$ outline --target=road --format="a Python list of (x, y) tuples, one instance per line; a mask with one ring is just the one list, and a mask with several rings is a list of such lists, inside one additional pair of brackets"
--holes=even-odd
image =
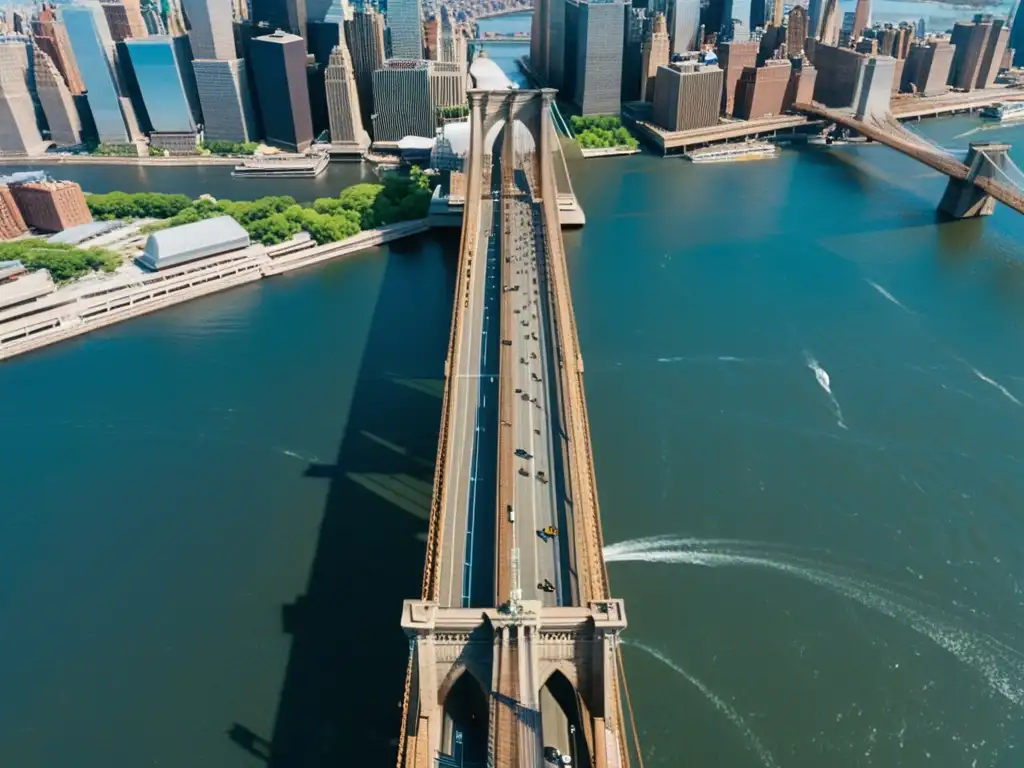
[(463, 320), (458, 343), (457, 386), (452, 411), (453, 449), (447, 470), (444, 525), (444, 561), (442, 565), (440, 597), (442, 605), (454, 607), (490, 606), (493, 602), (493, 571), (497, 458), (498, 350), (500, 327), (498, 314), (500, 293), (498, 272), (500, 242), (492, 230), (498, 200), (481, 201), (476, 253), (482, 253), (486, 242), (486, 264), (470, 264), (470, 289), (467, 297), (463, 292), (464, 276), (460, 276), (455, 300), (463, 302)]
[[(510, 260), (512, 288), (504, 295), (513, 308), (512, 358), (515, 366), (512, 377), (516, 400), (513, 415), (513, 426), (516, 472), (513, 493), (516, 540), (519, 549), (520, 583), (524, 599), (540, 600), (544, 605), (560, 605), (573, 602), (566, 591), (560, 563), (563, 543), (559, 511), (559, 486), (562, 476), (557, 464), (552, 429), (552, 382), (549, 376), (550, 345), (547, 330), (547, 305), (540, 280), (542, 244), (538, 249), (537, 210), (526, 192), (525, 176), (517, 171), (516, 179), (520, 194), (508, 197), (505, 203), (505, 223), (509, 230), (510, 253), (502, 254)], [(559, 529), (559, 535), (544, 536), (542, 530), (549, 527)], [(545, 583), (554, 587), (551, 592), (541, 588)]]

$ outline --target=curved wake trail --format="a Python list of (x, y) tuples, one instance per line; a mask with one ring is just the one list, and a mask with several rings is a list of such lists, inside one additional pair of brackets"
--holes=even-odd
[(776, 552), (766, 553), (734, 548), (738, 544), (743, 547), (744, 542), (732, 542), (733, 548), (720, 546), (721, 540), (705, 540), (703, 548), (698, 547), (699, 539), (676, 539), (680, 546), (674, 549), (672, 540), (663, 538), (644, 546), (642, 540), (611, 545), (605, 548), (605, 562), (625, 562), (632, 561), (674, 563), (708, 567), (750, 567), (777, 571), (819, 586), (892, 618), (929, 639), (981, 675), (993, 690), (1020, 707), (1024, 705), (1024, 660), (1016, 650), (985, 634), (962, 629), (947, 622), (931, 618), (909, 604), (907, 599), (887, 589), (866, 581), (832, 573), (795, 558), (779, 559)]
[(764, 768), (779, 768), (770, 752), (746, 723), (740, 714), (698, 679), (692, 675), (661, 652), (638, 641), (623, 639), (621, 645), (638, 648), (664, 664), (680, 675), (696, 688), (728, 719), (741, 731), (751, 748), (758, 756)]
[(845, 424), (841, 408), (831, 389), (829, 374), (818, 362), (811, 354), (805, 351), (804, 354), (807, 367), (814, 373), (817, 381), (822, 388), (828, 395), (832, 404), (837, 420), (838, 426), (843, 429), (848, 429), (847, 425)]

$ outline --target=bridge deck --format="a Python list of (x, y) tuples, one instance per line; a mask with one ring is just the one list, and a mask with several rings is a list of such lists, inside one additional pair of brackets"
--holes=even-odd
[[(793, 108), (851, 128), (867, 138), (890, 147), (954, 179), (968, 181), (969, 168), (957, 159), (918, 140), (893, 120), (891, 124), (870, 123), (857, 119), (852, 112), (829, 108), (817, 103), (797, 104)], [(1012, 186), (990, 178), (979, 176), (970, 180), (994, 198), (1020, 213), (1024, 213), (1024, 194)]]

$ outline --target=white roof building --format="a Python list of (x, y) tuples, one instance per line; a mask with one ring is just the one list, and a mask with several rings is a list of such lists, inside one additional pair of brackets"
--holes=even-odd
[(243, 227), (230, 216), (224, 215), (159, 231), (149, 236), (139, 261), (144, 266), (154, 271), (183, 263), (248, 247), (251, 241), (249, 235)]

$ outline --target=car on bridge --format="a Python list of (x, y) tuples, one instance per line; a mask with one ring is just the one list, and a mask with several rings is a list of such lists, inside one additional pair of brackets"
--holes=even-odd
[(518, 447), (515, 451), (515, 455), (521, 458), (528, 459), (532, 459), (534, 456), (524, 449)]

